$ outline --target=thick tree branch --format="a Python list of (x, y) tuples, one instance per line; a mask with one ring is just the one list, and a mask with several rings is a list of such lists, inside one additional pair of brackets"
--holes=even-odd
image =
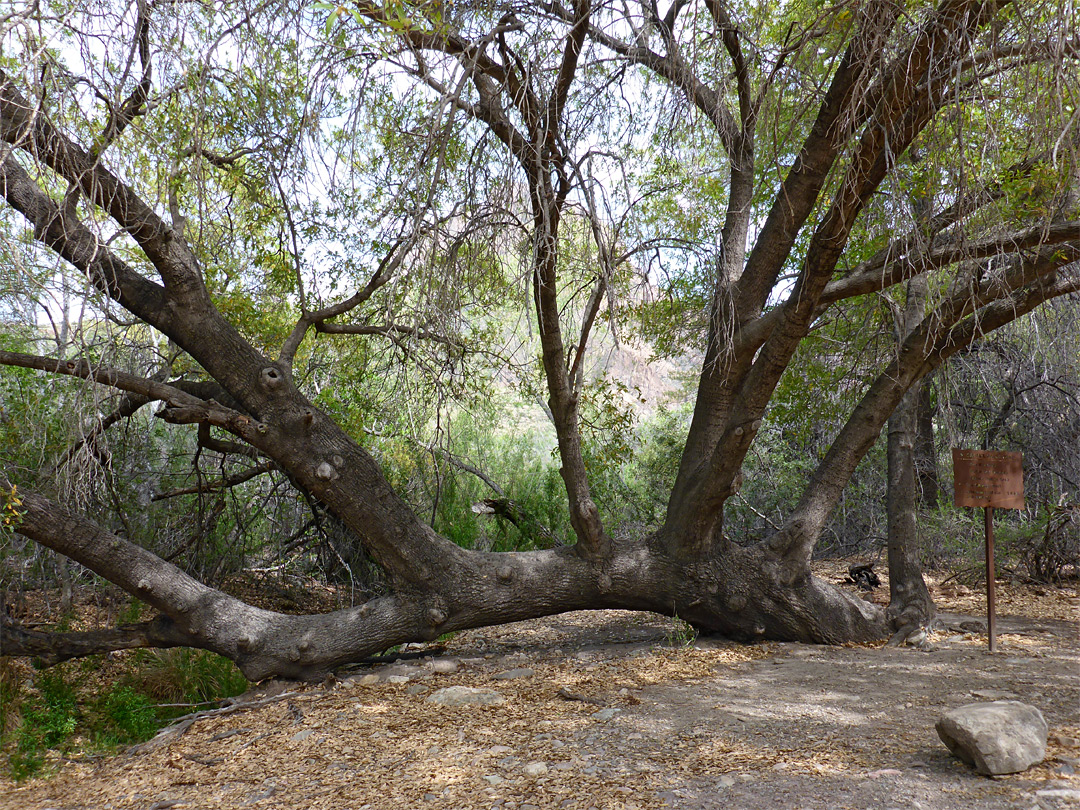
[(814, 207), (842, 146), (863, 122), (880, 90), (866, 90), (868, 79), (879, 63), (886, 38), (893, 28), (899, 13), (899, 7), (889, 3), (875, 4), (873, 13), (868, 13), (843, 55), (822, 101), (817, 117), (777, 194), (746, 263), (746, 267), (740, 280), (735, 304), (740, 323), (746, 323), (760, 314), (788, 257), (798, 235)]
[(945, 0), (900, 60), (894, 63), (889, 82), (879, 100), (833, 201), (811, 238), (801, 273), (776, 325), (745, 375), (739, 381), (721, 437), (712, 450), (701, 481), (694, 484), (694, 497), (679, 507), (698, 515), (699, 526), (688, 535), (699, 543), (708, 543), (715, 533), (712, 525), (736, 482), (737, 473), (760, 425), (760, 421), (779, 380), (817, 313), (819, 299), (842, 253), (859, 214), (888, 171), (889, 165), (932, 118), (948, 75), (942, 71), (940, 80), (925, 74), (949, 62), (946, 56), (961, 48), (977, 27), (986, 23), (998, 7), (994, 2), (981, 7), (972, 0)]
[(52, 666), (66, 660), (119, 650), (154, 647), (165, 648), (191, 645), (190, 636), (181, 631), (173, 622), (163, 617), (148, 622), (121, 625), (114, 629), (67, 632), (46, 632), (22, 628), (0, 615), (0, 648), (5, 656), (32, 657), (39, 660), (46, 666)]
[(956, 237), (916, 255), (906, 255), (898, 250), (885, 260), (875, 258), (856, 268), (850, 275), (827, 284), (821, 295), (819, 304), (823, 307), (844, 299), (882, 290), (926, 272), (962, 261), (973, 261), (1028, 250), (1035, 247), (1050, 246), (1080, 239), (1080, 221), (1076, 220), (1048, 225), (1039, 225), (1002, 235), (973, 240)]
[(590, 0), (572, 0), (573, 8), (572, 26), (567, 38), (554, 86), (547, 103), (546, 128), (548, 133), (553, 134), (558, 133), (564, 110), (577, 70), (580, 55), (588, 32), (591, 9)]
[[(86, 379), (144, 397), (148, 400), (161, 400), (181, 406), (193, 407), (208, 405), (201, 399), (188, 393), (173, 385), (101, 366), (95, 366), (84, 360), (59, 360), (55, 358), (11, 352), (0, 350), (0, 364), (39, 370)], [(219, 405), (223, 412), (229, 410)]]
[(204, 285), (198, 263), (185, 242), (147, 205), (125, 184), (100, 164), (97, 157), (83, 149), (53, 126), (46, 116), (21, 94), (4, 71), (0, 69), (0, 139), (41, 160), (55, 172), (78, 188), (95, 204), (107, 212), (139, 245), (161, 275), (168, 297), (202, 309), (211, 305)]
[[(707, 516), (691, 503), (691, 492), (699, 492), (705, 461), (715, 453), (726, 432), (740, 439), (744, 454), (754, 436), (745, 429), (756, 421), (742, 416), (739, 424), (731, 424), (731, 412), (739, 386), (752, 366), (753, 352), (732, 353), (732, 340), (740, 325), (750, 323), (759, 315), (802, 228), (813, 209), (842, 146), (864, 118), (867, 98), (877, 93), (863, 90), (880, 59), (882, 43), (895, 24), (899, 9), (892, 4), (878, 4), (866, 15), (838, 65), (807, 138), (784, 180), (753, 247), (743, 266), (749, 199), (745, 190), (752, 190), (753, 171), (743, 173), (741, 187), (733, 167), (733, 192), (744, 186), (745, 201), (731, 198), (725, 230), (740, 222), (741, 231), (725, 232), (722, 261), (727, 266), (716, 283), (705, 353), (692, 420), (669, 505), (665, 534), (685, 545), (686, 553), (699, 553), (720, 537), (719, 511)], [(710, 487), (728, 493), (739, 465), (733, 463), (725, 479)], [(683, 522), (694, 514), (695, 529), (690, 530)], [(736, 202), (741, 202), (745, 212), (732, 209)], [(736, 449), (731, 457), (737, 460), (740, 451)]]
[(0, 165), (0, 194), (33, 225), (35, 237), (87, 275), (96, 288), (119, 303), (126, 309), (150, 324), (165, 326), (169, 320), (163, 288), (147, 280), (105, 247), (85, 225), (51, 199), (9, 153)]

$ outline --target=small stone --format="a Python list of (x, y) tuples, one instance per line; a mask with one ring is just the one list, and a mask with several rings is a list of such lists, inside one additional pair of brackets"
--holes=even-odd
[(431, 663), (431, 669), (435, 674), (446, 675), (456, 673), (460, 667), (459, 663), (456, 659), (450, 658), (436, 658)]
[(973, 690), (971, 693), (972, 696), (991, 701), (1013, 699), (1018, 698), (1018, 695), (1012, 692), (1001, 690), (985, 689)]
[(425, 670), (421, 667), (408, 664), (395, 663), (380, 669), (379, 675), (389, 682), (391, 677), (397, 676), (409, 679), (426, 674)]
[(725, 774), (719, 778), (718, 783), (719, 787), (730, 788), (736, 784), (736, 780), (734, 777)]
[(492, 774), (483, 776), (483, 779), (493, 786), (498, 785), (506, 781), (502, 776), (496, 774)]
[(368, 686), (379, 683), (381, 679), (378, 674), (368, 673), (355, 680), (359, 685)]
[(614, 708), (605, 708), (595, 712), (592, 716), (593, 719), (601, 722), (611, 720), (615, 715), (621, 711), (621, 709), (612, 707)]
[(414, 683), (407, 686), (406, 692), (411, 695), (416, 695), (425, 693), (429, 691), (429, 687), (424, 684), (418, 683)]
[(409, 679), (406, 675), (390, 675), (385, 679), (387, 683), (398, 685), (408, 683)]
[(450, 686), (438, 690), (427, 697), (426, 701), (440, 705), (449, 706), (472, 705), (498, 705), (505, 702), (505, 698), (497, 692), (480, 688), (461, 686)]
[(494, 755), (500, 755), (507, 754), (511, 753), (513, 749), (507, 746), (501, 745), (496, 745), (488, 749), (487, 753)]
[(995, 701), (988, 703), (969, 704), (946, 712), (937, 722), (936, 729), (939, 736), (952, 753), (984, 775), (997, 775), (1020, 772), (1044, 759), (1048, 729), (1047, 723), (1037, 708), (1015, 701)]
[(511, 680), (528, 677), (535, 675), (535, 671), (530, 668), (516, 668), (498, 673), (492, 677), (496, 680)]
[(546, 775), (549, 769), (547, 763), (540, 761), (534, 761), (526, 764), (522, 770), (525, 775), (534, 777)]
[(1080, 790), (1076, 789), (1067, 789), (1055, 788), (1053, 789), (1043, 789), (1035, 791), (1036, 796), (1042, 798), (1056, 798), (1073, 801), (1080, 801)]

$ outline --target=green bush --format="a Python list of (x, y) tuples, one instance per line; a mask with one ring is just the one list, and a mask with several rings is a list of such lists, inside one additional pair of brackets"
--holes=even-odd
[(46, 752), (51, 749), (64, 749), (75, 732), (80, 717), (75, 690), (64, 678), (60, 672), (52, 673), (40, 673), (36, 679), (37, 695), (25, 699), (20, 706), (21, 720), (16, 726), (14, 748), (9, 757), (11, 775), (17, 781), (36, 774), (44, 765)]
[(159, 728), (157, 709), (147, 696), (126, 685), (117, 685), (110, 690), (100, 702), (99, 706), (102, 717), (101, 727), (95, 733), (96, 743), (105, 746), (128, 745), (149, 739)]
[(1, 671), (0, 694), (3, 716), (0, 720), (0, 743), (7, 754), (10, 775), (18, 781), (42, 772), (50, 749), (66, 753), (78, 749), (107, 750), (148, 740), (165, 724), (199, 706), (241, 693), (249, 683), (230, 661), (212, 653), (190, 649), (156, 651), (140, 651), (127, 657), (125, 670), (106, 691), (95, 695), (82, 685), (84, 671), (101, 665), (97, 657), (68, 662), (35, 674), (32, 686), (19, 682), (14, 672)]
[(135, 666), (125, 682), (157, 703), (201, 704), (240, 694), (248, 688), (248, 682), (231, 661), (213, 653), (188, 647), (140, 652), (135, 657)]

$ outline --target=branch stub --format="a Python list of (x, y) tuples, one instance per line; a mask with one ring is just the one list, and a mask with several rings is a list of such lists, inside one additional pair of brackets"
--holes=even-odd
[(319, 465), (315, 471), (315, 476), (318, 480), (329, 482), (339, 477), (337, 472), (329, 462), (325, 461)]

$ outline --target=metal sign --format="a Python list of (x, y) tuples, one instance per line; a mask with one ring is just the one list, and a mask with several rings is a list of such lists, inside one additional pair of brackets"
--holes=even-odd
[(1023, 483), (1022, 454), (1017, 452), (968, 450), (953, 448), (955, 487), (955, 505), (962, 507), (991, 507), (1011, 509), (1025, 509)]
[(993, 508), (1024, 509), (1022, 454), (1018, 452), (969, 450), (953, 448), (955, 492), (955, 506), (985, 507), (985, 517), (988, 645), (991, 653), (996, 652), (996, 611)]

